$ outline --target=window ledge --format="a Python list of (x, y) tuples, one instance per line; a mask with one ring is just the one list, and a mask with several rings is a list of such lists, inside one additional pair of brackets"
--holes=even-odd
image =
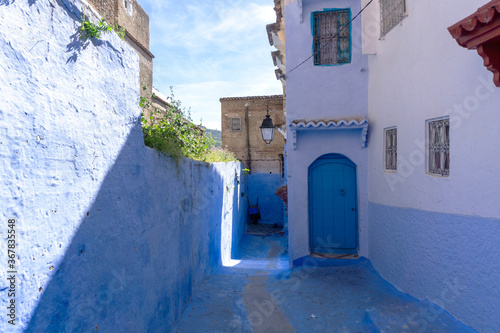
[(438, 178), (448, 178), (449, 176), (449, 174), (442, 174), (444, 175), (440, 174), (431, 173), (427, 171), (424, 173), (429, 176), (432, 176)]
[(479, 55), (483, 58), (485, 67), (494, 74), (493, 80), (496, 86), (500, 88), (500, 0), (493, 0), (478, 9), (475, 13), (456, 23), (448, 28), (449, 32), (459, 45), (468, 49), (476, 49)]

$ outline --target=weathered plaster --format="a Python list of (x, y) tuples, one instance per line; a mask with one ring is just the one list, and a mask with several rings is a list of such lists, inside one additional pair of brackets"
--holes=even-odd
[[(2, 177), (0, 183), (1, 261), (7, 263), (6, 222), (8, 218), (16, 218), (17, 260), (16, 328), (8, 324), (4, 313), (0, 322), (1, 332), (82, 331), (134, 332), (169, 331), (187, 303), (194, 289), (234, 253), (245, 226), (237, 223), (246, 217), (246, 198), (241, 197), (238, 180), (242, 165), (235, 163), (210, 165), (187, 160), (171, 161), (151, 149), (144, 147), (140, 122), (139, 93), (139, 61), (136, 53), (113, 33), (105, 33), (100, 40), (80, 41), (78, 31), (83, 3), (77, 0), (52, 1), (39, 0), (35, 2), (14, 1), (0, 6), (0, 100), (0, 166)], [(0, 273), (0, 306), (5, 310), (9, 301), (6, 274), (4, 268)], [(85, 14), (92, 15), (88, 6)]]
[[(457, 318), (480, 332), (497, 332), (500, 326), (500, 290), (498, 280), (500, 273), (500, 267), (497, 263), (500, 256), (500, 219), (492, 219), (470, 216), (447, 214), (369, 203), (370, 227), (370, 255), (372, 263), (379, 273), (397, 288), (420, 299), (426, 298), (448, 311)], [(434, 316), (430, 316), (421, 318), (430, 322)]]

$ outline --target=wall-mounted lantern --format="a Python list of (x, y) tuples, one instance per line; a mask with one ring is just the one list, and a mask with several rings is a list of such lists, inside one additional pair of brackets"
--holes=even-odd
[(273, 139), (274, 135), (275, 127), (269, 114), (269, 110), (267, 110), (267, 114), (263, 121), (261, 126), (260, 127), (262, 135), (262, 137), (265, 143), (266, 143), (268, 147), (269, 145)]

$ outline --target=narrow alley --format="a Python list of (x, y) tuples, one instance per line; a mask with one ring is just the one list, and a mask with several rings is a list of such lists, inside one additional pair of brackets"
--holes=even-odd
[(0, 209), (0, 309), (0, 333), (78, 332), (193, 333), (259, 332), (500, 333), (500, 0), (182, 0), (0, 0)]
[(173, 331), (180, 333), (187, 332), (381, 332), (476, 332), (456, 320), (446, 312), (427, 301), (420, 301), (397, 290), (376, 272), (367, 258), (349, 260), (306, 257), (298, 262), (293, 270), (289, 272), (286, 237), (281, 234), (262, 236), (245, 234), (240, 249), (240, 257), (232, 267), (222, 267), (197, 290)]

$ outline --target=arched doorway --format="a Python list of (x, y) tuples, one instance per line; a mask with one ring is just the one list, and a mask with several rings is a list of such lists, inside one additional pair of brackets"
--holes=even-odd
[(358, 250), (357, 201), (356, 166), (351, 160), (340, 154), (330, 154), (322, 156), (309, 166), (309, 229), (310, 249), (311, 253), (337, 253), (356, 254)]

